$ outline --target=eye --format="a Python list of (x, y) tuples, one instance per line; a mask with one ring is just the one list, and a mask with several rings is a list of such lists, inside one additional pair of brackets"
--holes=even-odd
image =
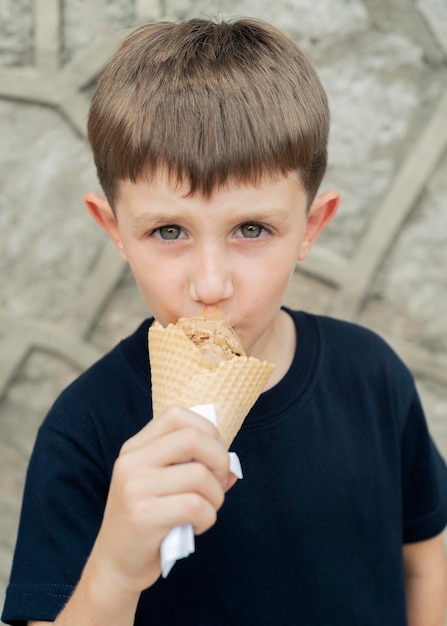
[(257, 223), (247, 223), (242, 225), (239, 230), (243, 238), (258, 238), (264, 233), (266, 229), (261, 225)]
[(182, 235), (182, 230), (179, 226), (175, 225), (168, 225), (155, 229), (154, 234), (159, 236), (162, 240), (174, 240), (179, 239)]

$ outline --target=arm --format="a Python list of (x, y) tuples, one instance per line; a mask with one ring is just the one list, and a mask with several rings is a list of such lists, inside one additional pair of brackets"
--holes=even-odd
[[(234, 484), (235, 478), (229, 478), (229, 463), (227, 451), (219, 441), (218, 431), (210, 422), (190, 411), (176, 406), (165, 412), (164, 416), (151, 421), (146, 427), (125, 443), (115, 464), (101, 528), (89, 558), (74, 593), (54, 623), (58, 626), (130, 626), (134, 624), (135, 613), (141, 592), (152, 585), (160, 576), (160, 543), (171, 527), (182, 524), (192, 524), (196, 534), (202, 534), (214, 524), (217, 511), (223, 503), (225, 490)], [(44, 626), (47, 622), (31, 621), (29, 626)]]
[(404, 545), (403, 553), (408, 626), (445, 626), (447, 615), (447, 570), (445, 549), (442, 534), (428, 540)]

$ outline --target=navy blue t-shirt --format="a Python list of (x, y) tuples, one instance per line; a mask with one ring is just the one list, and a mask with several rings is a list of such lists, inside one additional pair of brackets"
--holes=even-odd
[[(298, 346), (291, 369), (275, 387), (260, 396), (232, 445), (242, 463), (245, 478), (229, 491), (214, 527), (196, 539), (196, 553), (176, 564), (167, 579), (160, 579), (141, 595), (135, 625), (255, 626), (404, 626), (406, 622), (401, 544), (429, 539), (442, 531), (447, 522), (447, 470), (430, 437), (412, 377), (393, 351), (375, 334), (356, 325), (304, 313), (292, 313), (298, 330)], [(149, 320), (64, 391), (41, 426), (29, 467), (16, 552), (3, 615), (8, 624), (23, 624), (28, 620), (54, 620), (74, 590), (99, 529), (115, 460), (124, 441), (141, 429), (151, 417), (150, 378), (147, 345)]]

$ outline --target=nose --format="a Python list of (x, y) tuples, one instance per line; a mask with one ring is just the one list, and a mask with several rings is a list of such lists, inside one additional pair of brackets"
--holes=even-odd
[(214, 245), (203, 246), (196, 251), (194, 262), (192, 266), (190, 281), (190, 295), (192, 299), (205, 305), (214, 305), (230, 298), (233, 293), (233, 283), (232, 274), (229, 261), (224, 249)]

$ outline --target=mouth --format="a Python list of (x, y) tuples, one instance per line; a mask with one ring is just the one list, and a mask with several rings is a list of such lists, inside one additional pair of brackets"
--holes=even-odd
[(200, 311), (187, 311), (173, 312), (169, 315), (165, 315), (162, 325), (165, 326), (171, 323), (175, 325), (180, 318), (190, 318), (201, 317), (211, 321), (217, 322), (222, 321), (229, 323), (231, 325), (230, 321), (221, 308), (214, 305), (207, 305)]
[(225, 317), (222, 310), (219, 306), (215, 305), (206, 305), (203, 310), (202, 315), (206, 319), (216, 321), (220, 321), (225, 319)]

